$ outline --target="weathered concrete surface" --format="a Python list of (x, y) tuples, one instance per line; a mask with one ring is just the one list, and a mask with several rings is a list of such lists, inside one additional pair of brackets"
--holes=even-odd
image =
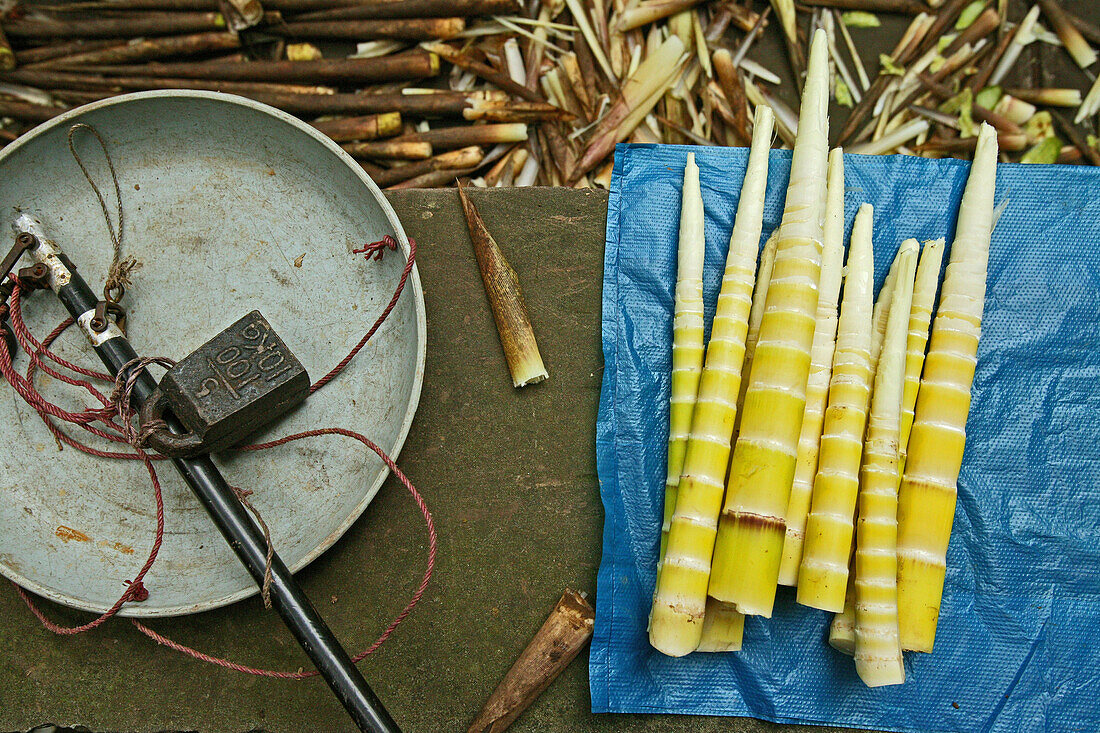
[[(468, 723), (568, 585), (593, 594), (601, 544), (602, 512), (595, 473), (594, 430), (601, 379), (600, 308), (606, 193), (531, 189), (470, 192), (520, 277), (551, 379), (520, 391), (512, 387), (454, 191), (400, 193), (390, 197), (409, 234), (418, 241), (429, 323), (427, 372), (421, 406), (399, 463), (425, 495), (437, 522), (440, 542), (437, 572), (421, 604), (383, 648), (363, 663), (363, 673), (409, 733), (457, 730)], [(353, 730), (340, 708), (321, 681), (291, 682), (259, 679), (205, 665), (150, 642), (122, 619), (89, 634), (62, 638), (44, 631), (12, 591), (0, 593), (0, 730), (25, 730), (45, 722), (115, 731), (197, 730), (242, 731), (259, 728), (276, 733)], [(358, 523), (335, 547), (298, 576), (349, 649), (367, 645), (402, 607), (420, 579), (425, 559), (425, 532), (420, 514), (400, 485), (391, 479)], [(249, 664), (294, 670), (306, 660), (278, 621), (256, 599), (214, 612), (149, 625), (184, 643)], [(756, 721), (655, 716), (593, 716), (589, 711), (585, 652), (515, 726), (516, 731), (762, 731), (776, 728)], [(50, 606), (54, 619), (73, 623), (84, 616)]]

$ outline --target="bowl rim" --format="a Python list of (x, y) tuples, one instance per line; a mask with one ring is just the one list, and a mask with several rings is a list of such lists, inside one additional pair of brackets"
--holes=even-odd
[[(150, 90), (123, 94), (75, 107), (32, 128), (0, 151), (0, 168), (6, 160), (35, 139), (92, 111), (154, 99), (200, 99), (248, 108), (275, 118), (312, 138), (343, 162), (364, 185), (381, 209), (405, 257), (409, 256), (411, 250), (408, 238), (394, 210), (378, 186), (345, 150), (313, 126), (277, 108), (239, 95), (203, 90)], [(426, 311), (418, 266), (415, 262), (406, 284), (411, 285), (417, 333), (417, 350), (414, 375), (407, 408), (397, 435), (391, 447), (381, 446), (395, 463), (406, 440), (421, 397), (426, 361)], [(137, 604), (124, 604), (117, 614), (121, 617), (158, 618), (181, 616), (220, 608), (258, 594), (259, 586), (250, 585), (240, 590), (217, 598), (196, 603), (152, 608)], [(360, 517), (391, 473), (384, 463), (381, 472), (346, 518), (312, 550), (288, 567), (296, 574), (334, 545)], [(109, 607), (92, 603), (46, 587), (24, 576), (6, 563), (0, 560), (0, 574), (32, 593), (65, 606), (94, 613), (103, 613)]]

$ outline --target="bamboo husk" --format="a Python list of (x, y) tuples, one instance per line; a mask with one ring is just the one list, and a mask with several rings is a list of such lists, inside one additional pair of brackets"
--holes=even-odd
[(617, 30), (621, 32), (629, 31), (693, 8), (703, 0), (647, 0), (626, 8), (619, 16)]
[(594, 626), (594, 610), (582, 595), (567, 589), (549, 617), (494, 691), (469, 729), (467, 733), (499, 733), (507, 728), (549, 685), (572, 661), (591, 637)]
[(1075, 108), (1081, 105), (1082, 101), (1080, 90), (1073, 88), (1059, 88), (1031, 89), (1015, 88), (1006, 90), (1006, 93), (1016, 98), (1033, 105)]
[(522, 10), (519, 0), (388, 0), (383, 2), (364, 2), (337, 7), (336, 2), (328, 9), (310, 11), (297, 16), (296, 20), (309, 21), (318, 20), (416, 18), (439, 17), (466, 17), (515, 14)]
[(381, 114), (320, 121), (315, 121), (311, 124), (336, 142), (343, 142), (359, 140), (371, 140), (398, 135), (402, 129), (402, 120), (399, 112), (390, 112)]
[[(987, 122), (1001, 132), (1012, 134), (1020, 134), (1024, 131), (1018, 126), (1003, 116), (974, 103), (970, 111), (975, 120)], [(918, 75), (920, 82), (934, 96), (942, 100), (950, 99), (953, 95), (951, 90), (933, 79), (924, 73)]]
[(498, 123), (500, 124), (475, 125), (439, 128), (426, 131), (406, 134), (394, 139), (398, 142), (405, 141), (426, 142), (439, 149), (452, 149), (476, 145), (487, 145), (525, 141), (528, 137), (528, 126), (523, 123)]
[(739, 143), (746, 145), (751, 141), (751, 134), (749, 130), (747, 103), (743, 83), (737, 70), (733, 65), (730, 53), (725, 49), (720, 49), (714, 52), (712, 59), (713, 66), (718, 83), (733, 116), (731, 123), (731, 130), (738, 139)]
[(426, 159), (386, 169), (382, 169), (372, 177), (378, 186), (384, 188), (418, 177), (430, 172), (444, 170), (452, 172), (463, 169), (474, 168), (481, 164), (484, 157), (483, 150), (475, 145), (457, 150), (451, 151)]
[(589, 88), (585, 83), (577, 53), (571, 53), (562, 56), (559, 60), (569, 86), (583, 109), (586, 119), (593, 119), (595, 111), (595, 99), (589, 94)]
[(175, 13), (152, 12), (146, 13), (73, 19), (61, 19), (38, 17), (4, 21), (4, 27), (9, 37), (50, 38), (125, 38), (129, 37), (167, 35), (224, 30), (227, 23), (220, 12), (181, 12)]
[(63, 56), (49, 60), (49, 67), (66, 67), (90, 65), (108, 65), (147, 61), (174, 56), (190, 55), (236, 49), (240, 47), (240, 39), (236, 34), (222, 31), (216, 31), (178, 36), (170, 36), (147, 39), (137, 39), (125, 44)]
[(86, 67), (83, 71), (96, 74), (129, 76), (136, 74), (165, 77), (226, 81), (247, 81), (313, 83), (357, 84), (420, 79), (439, 74), (440, 64), (436, 54), (414, 51), (391, 56), (372, 58), (321, 59), (310, 61), (272, 61), (183, 63), (160, 63), (143, 65), (139, 67), (108, 65)]
[(16, 57), (6, 36), (1, 26), (0, 29), (0, 70), (10, 70), (16, 68)]
[(431, 158), (433, 151), (433, 147), (431, 143), (423, 141), (384, 140), (380, 141), (345, 143), (342, 148), (354, 157), (393, 160), (419, 160)]
[(475, 208), (469, 200), (463, 187), (459, 184), (458, 193), (463, 209), (484, 285), (493, 313), (501, 343), (516, 388), (543, 381), (549, 377), (539, 351), (517, 275), (506, 259)]
[(873, 13), (878, 13), (915, 15), (934, 12), (930, 6), (919, 0), (800, 0), (801, 4), (812, 7), (825, 7), (846, 10), (855, 10)]
[(1065, 11), (1057, 0), (1038, 0), (1039, 5), (1056, 33), (1075, 62), (1083, 69), (1092, 65), (1097, 59), (1097, 54), (1083, 37), (1080, 32), (1073, 24)]
[(422, 41), (452, 38), (465, 30), (465, 18), (408, 18), (369, 20), (351, 20), (290, 22), (265, 29), (270, 33), (286, 37), (357, 41), (390, 38)]

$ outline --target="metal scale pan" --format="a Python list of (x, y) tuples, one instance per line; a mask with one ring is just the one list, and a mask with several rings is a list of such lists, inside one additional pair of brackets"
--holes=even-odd
[[(120, 180), (125, 218), (124, 250), (142, 262), (124, 302), (129, 310), (128, 334), (139, 353), (180, 359), (254, 308), (259, 308), (316, 381), (360, 339), (391, 298), (409, 249), (406, 234), (380, 191), (345, 152), (310, 126), (275, 109), (236, 96), (196, 91), (155, 91), (120, 96), (71, 111), (35, 129), (0, 152), (0, 223), (5, 238), (18, 211), (34, 211), (94, 287), (101, 287), (112, 249), (99, 203), (67, 147), (66, 135), (73, 122), (92, 124), (109, 145)], [(111, 606), (143, 563), (153, 541), (155, 506), (150, 482), (141, 462), (100, 459), (59, 447), (40, 419), (5, 382), (0, 387), (0, 573), (36, 594), (73, 607), (98, 612)], [(252, 500), (270, 525), (277, 549), (290, 569), (298, 571), (332, 545), (364, 511), (388, 473), (381, 461), (356, 441), (326, 435), (255, 453), (225, 454), (215, 459), (232, 484), (255, 491)], [(415, 269), (401, 300), (379, 332), (339, 378), (257, 439), (269, 439), (312, 428), (339, 426), (363, 433), (396, 459), (420, 398), (426, 348), (424, 296)], [(160, 471), (166, 506), (166, 534), (158, 561), (143, 582), (151, 594), (145, 603), (125, 605), (120, 615), (142, 617), (174, 616), (215, 608), (256, 594), (256, 586), (175, 471), (165, 464)], [(57, 300), (37, 293), (25, 300), (24, 315), (33, 332), (43, 337), (66, 316)], [(76, 148), (113, 209), (114, 197), (107, 164), (93, 135), (78, 132)], [(72, 409), (90, 405), (90, 398), (73, 388), (39, 376), (38, 388), (50, 399)], [(60, 339), (56, 351), (72, 361), (98, 369), (98, 360), (73, 328)], [(389, 233), (404, 249), (371, 262), (351, 251)], [(25, 372), (28, 356), (20, 353), (15, 366)]]

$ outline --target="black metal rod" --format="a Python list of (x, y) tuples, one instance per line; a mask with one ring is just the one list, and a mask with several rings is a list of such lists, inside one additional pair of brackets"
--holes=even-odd
[[(361, 730), (382, 733), (400, 733), (400, 729), (377, 697), (280, 558), (276, 553), (271, 562), (272, 580), (270, 590), (273, 605), (317, 669)], [(226, 540), (258, 584), (262, 585), (267, 564), (267, 546), (263, 533), (248, 513), (209, 456), (173, 460), (174, 465), (200, 501)], [(56, 289), (58, 297), (75, 321), (96, 308), (98, 298), (73, 266), (69, 283)], [(112, 375), (116, 375), (124, 366), (138, 356), (126, 337), (118, 336), (93, 348)], [(139, 407), (156, 388), (157, 382), (147, 370), (142, 370), (134, 385), (131, 399)], [(186, 432), (173, 415), (166, 413), (164, 417), (174, 432)]]

